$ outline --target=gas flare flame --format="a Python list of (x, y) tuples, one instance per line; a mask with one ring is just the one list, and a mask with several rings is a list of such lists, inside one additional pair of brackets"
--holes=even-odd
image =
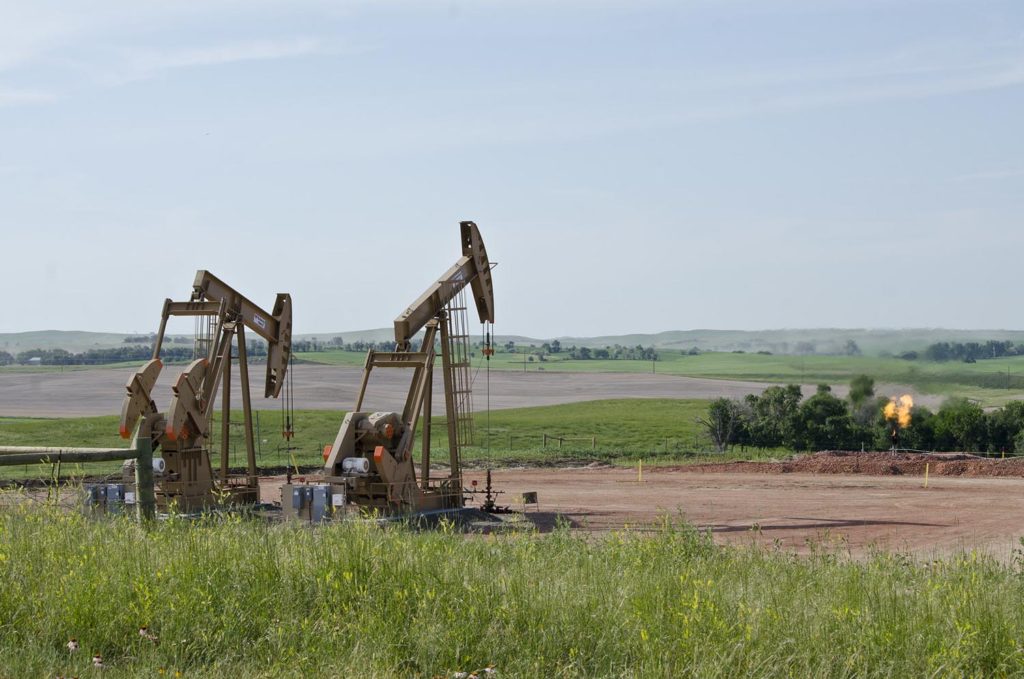
[(913, 398), (909, 395), (904, 395), (897, 398), (891, 398), (889, 403), (884, 406), (883, 412), (886, 420), (892, 421), (896, 422), (901, 429), (907, 428), (911, 422), (911, 411), (913, 407)]

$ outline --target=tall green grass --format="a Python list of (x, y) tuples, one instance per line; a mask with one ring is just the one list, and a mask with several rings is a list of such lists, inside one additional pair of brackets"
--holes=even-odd
[[(0, 677), (91, 676), (89, 656), (101, 652), (108, 666), (105, 677), (173, 676), (176, 670), (188, 677), (443, 677), (493, 664), (503, 677), (1004, 676), (1024, 673), (1024, 581), (1018, 569), (970, 552), (935, 562), (881, 553), (859, 562), (824, 550), (803, 558), (769, 549), (714, 547), (708, 537), (666, 521), (656, 538), (626, 532), (585, 538), (566, 531), (470, 538), (445, 531), (421, 533), (354, 524), (314, 528), (223, 518), (194, 523), (173, 520), (146, 528), (125, 520), (95, 521), (53, 509), (24, 504), (0, 514)], [(138, 636), (141, 624), (160, 637), (155, 645)], [(64, 646), (73, 636), (83, 649), (70, 657)]]

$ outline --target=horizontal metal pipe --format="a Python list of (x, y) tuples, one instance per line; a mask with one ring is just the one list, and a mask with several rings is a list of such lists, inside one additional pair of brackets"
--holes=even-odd
[(53, 453), (70, 452), (93, 453), (126, 453), (135, 452), (134, 448), (104, 448), (70, 447), (34, 446), (0, 446), (0, 454), (11, 453)]
[(136, 448), (76, 448), (0, 446), (0, 466), (8, 466), (40, 463), (73, 462), (92, 462), (137, 459), (136, 470), (136, 484), (139, 500), (138, 507), (140, 520), (152, 520), (155, 515), (155, 503), (151, 439), (144, 437), (136, 440)]
[(133, 459), (138, 457), (138, 450), (133, 448), (71, 448), (0, 446), (0, 466), (8, 466), (28, 464), (43, 462), (92, 462)]

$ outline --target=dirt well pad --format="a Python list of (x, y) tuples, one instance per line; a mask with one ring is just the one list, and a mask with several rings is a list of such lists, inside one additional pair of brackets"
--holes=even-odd
[[(983, 549), (1001, 558), (1010, 558), (1024, 532), (1024, 478), (958, 477), (932, 476), (926, 489), (920, 475), (881, 476), (837, 474), (722, 472), (697, 467), (686, 469), (645, 469), (640, 483), (636, 469), (611, 468), (495, 470), (494, 483), (505, 492), (501, 500), (522, 509), (519, 497), (525, 491), (537, 491), (540, 506), (525, 508), (541, 529), (550, 529), (559, 516), (578, 529), (601, 532), (629, 528), (654, 531), (664, 517), (681, 517), (703, 529), (710, 530), (716, 541), (727, 543), (761, 542), (768, 544), (778, 541), (783, 548), (805, 551), (822, 544), (862, 556), (874, 546), (917, 553), (922, 556), (947, 554), (962, 547)], [(483, 473), (473, 470), (466, 477), (483, 483)]]

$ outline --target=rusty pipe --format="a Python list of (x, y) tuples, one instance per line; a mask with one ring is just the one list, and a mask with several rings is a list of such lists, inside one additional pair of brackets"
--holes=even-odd
[(139, 451), (134, 448), (76, 448), (42, 447), (0, 446), (0, 466), (9, 466), (29, 464), (44, 462), (56, 462), (59, 458), (60, 462), (92, 462), (133, 459), (139, 457)]

